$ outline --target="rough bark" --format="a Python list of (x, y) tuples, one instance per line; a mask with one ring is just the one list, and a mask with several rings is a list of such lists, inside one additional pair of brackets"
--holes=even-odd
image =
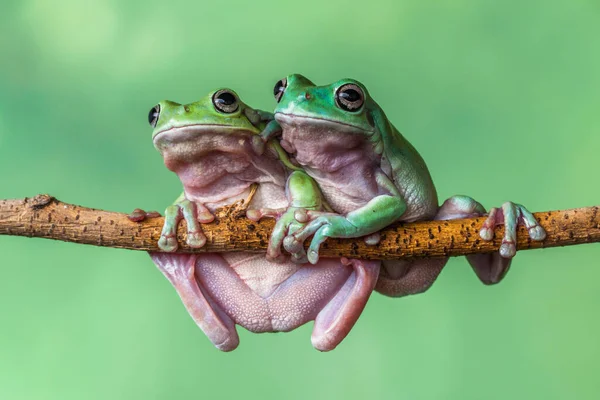
[[(48, 195), (39, 195), (32, 198), (9, 200), (0, 200), (0, 235), (12, 235), (44, 238), (100, 246), (148, 251), (158, 251), (157, 243), (163, 223), (163, 217), (149, 218), (141, 222), (132, 222), (126, 214), (87, 208), (61, 202)], [(433, 221), (394, 225), (384, 230), (379, 244), (372, 246), (366, 245), (363, 240), (342, 240), (330, 239), (322, 245), (321, 256), (342, 256), (369, 259), (389, 259), (407, 257), (455, 256), (497, 251), (501, 242), (503, 227), (496, 228), (494, 241), (487, 242), (480, 239), (477, 233), (485, 218), (476, 218), (448, 221)], [(178, 236), (181, 252), (228, 252), (232, 251), (261, 252), (265, 251), (274, 221), (268, 219), (255, 223), (245, 218), (243, 209), (238, 206), (217, 210), (217, 219), (212, 223), (203, 225), (204, 232), (208, 239), (204, 248), (192, 249), (185, 245), (185, 221), (179, 228)], [(547, 238), (540, 242), (530, 240), (524, 227), (519, 227), (517, 248), (520, 250), (600, 242), (600, 219), (597, 206), (569, 210), (542, 212), (533, 214), (547, 233)]]

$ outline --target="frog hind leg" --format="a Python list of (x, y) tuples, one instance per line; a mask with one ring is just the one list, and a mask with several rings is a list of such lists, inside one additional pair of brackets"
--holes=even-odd
[[(502, 257), (498, 252), (493, 253), (477, 254), (466, 256), (467, 260), (480, 280), (486, 285), (497, 283), (504, 277), (510, 267), (511, 259)], [(435, 219), (444, 220), (449, 220), (476, 217), (483, 216), (486, 212), (484, 207), (478, 202), (470, 197), (461, 195), (449, 197), (442, 205)]]
[(360, 316), (375, 286), (379, 273), (380, 261), (372, 261), (348, 259), (342, 258), (342, 263), (351, 266), (354, 270), (350, 277), (316, 317), (313, 329), (311, 340), (314, 348), (321, 351), (329, 351), (334, 349), (348, 334)]
[[(394, 260), (386, 260), (382, 262), (382, 269), (375, 290), (382, 294), (392, 297), (400, 297), (424, 292), (432, 286), (447, 262), (449, 258), (429, 258), (425, 259), (409, 260), (404, 259)], [(453, 196), (442, 204), (433, 220), (448, 220), (480, 216), (486, 212), (483, 206), (470, 197), (464, 196)], [(502, 273), (510, 264), (510, 260), (504, 259), (497, 254), (484, 254), (467, 257), (479, 278), (485, 282), (492, 276)]]
[[(380, 293), (392, 297), (399, 297), (422, 293), (431, 287), (448, 261), (448, 257), (438, 257), (413, 260), (386, 260), (382, 262), (381, 272), (375, 290)], [(438, 220), (447, 220), (479, 216), (486, 212), (483, 206), (468, 196), (454, 196), (444, 202), (433, 219)], [(476, 257), (469, 260), (479, 279), (489, 276), (491, 272), (495, 272), (497, 267), (503, 265), (493, 264), (492, 261), (501, 263), (505, 262), (492, 254), (485, 254), (485, 259)], [(490, 262), (487, 258), (493, 258)]]
[(375, 290), (380, 293), (392, 297), (399, 297), (416, 294), (424, 292), (430, 288), (436, 280), (448, 260), (447, 258), (432, 258), (430, 259), (406, 260), (384, 260), (382, 263), (382, 268)]
[(233, 321), (210, 297), (205, 295), (195, 276), (196, 264), (201, 261), (203, 255), (176, 253), (151, 253), (150, 257), (165, 276), (173, 285), (181, 299), (186, 309), (195, 322), (218, 350), (227, 351), (235, 350), (239, 343), (239, 338)]
[[(519, 224), (523, 224), (527, 227), (532, 240), (544, 240), (545, 232), (526, 208), (521, 205), (506, 201), (501, 208), (492, 208), (479, 234), (485, 240), (492, 240), (495, 225), (505, 224), (505, 232), (499, 252), (465, 256), (480, 280), (487, 285), (499, 283), (507, 273), (510, 267), (512, 259), (515, 255), (516, 229)], [(444, 202), (440, 209), (441, 217), (435, 219), (455, 219), (481, 216), (485, 215), (485, 208), (475, 200), (467, 196), (453, 196)]]

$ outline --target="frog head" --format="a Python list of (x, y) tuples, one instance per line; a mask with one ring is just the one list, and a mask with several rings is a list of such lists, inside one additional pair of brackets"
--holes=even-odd
[(339, 124), (341, 129), (352, 128), (365, 131), (370, 131), (374, 130), (374, 124), (372, 112), (374, 108), (379, 108), (370, 96), (364, 85), (354, 79), (343, 79), (328, 85), (318, 86), (300, 74), (294, 74), (277, 82), (274, 89), (275, 98), (278, 103), (275, 112), (279, 119), (285, 120), (285, 115), (292, 115), (298, 118), (308, 118), (322, 121), (333, 129)]
[[(284, 130), (281, 145), (303, 165), (322, 170), (340, 169), (340, 157), (331, 157), (331, 155), (349, 153), (355, 148), (368, 149), (376, 157), (382, 153), (382, 132), (386, 131), (387, 120), (382, 110), (372, 98), (362, 83), (352, 79), (342, 79), (328, 85), (318, 86), (300, 74), (293, 74), (277, 82), (274, 88), (274, 95), (278, 104), (275, 110), (275, 118)], [(344, 157), (349, 163), (353, 157)]]
[(161, 154), (168, 168), (176, 172), (176, 168), (182, 165), (194, 163), (208, 153), (218, 151), (225, 151), (229, 153), (252, 154), (254, 150), (252, 143), (252, 138), (260, 133), (265, 124), (259, 112), (253, 109), (242, 102), (234, 91), (224, 88), (213, 91), (199, 101), (187, 104), (181, 104), (170, 101), (161, 101), (149, 111), (148, 120), (153, 129), (152, 137), (154, 145)]

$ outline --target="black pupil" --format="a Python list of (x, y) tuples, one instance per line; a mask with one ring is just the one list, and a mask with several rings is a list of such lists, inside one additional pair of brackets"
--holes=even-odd
[(349, 102), (354, 102), (360, 100), (361, 96), (360, 95), (356, 90), (352, 89), (346, 89), (340, 93), (340, 97), (341, 97)]
[(282, 92), (284, 88), (283, 85), (282, 80), (278, 81), (274, 88), (274, 95), (276, 96), (281, 92)]
[(158, 111), (157, 107), (153, 107), (150, 111), (148, 116), (148, 120), (151, 125), (155, 122), (158, 116), (159, 111)]
[(223, 92), (225, 93), (222, 93), (218, 96), (217, 101), (221, 104), (226, 105), (230, 105), (234, 104), (236, 100), (234, 95), (233, 94), (228, 92)]

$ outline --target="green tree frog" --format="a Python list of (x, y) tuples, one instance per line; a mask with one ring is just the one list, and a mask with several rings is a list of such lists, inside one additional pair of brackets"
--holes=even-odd
[[(281, 134), (281, 145), (288, 152), (293, 163), (302, 167), (319, 185), (326, 201), (336, 213), (318, 211), (296, 212), (299, 221), (305, 224), (301, 227), (276, 227), (285, 231), (283, 247), (300, 259), (304, 257), (303, 241), (312, 236), (307, 256), (311, 263), (319, 262), (319, 246), (329, 237), (340, 238), (355, 238), (373, 234), (397, 220), (407, 222), (422, 220), (459, 218), (484, 215), (485, 210), (478, 202), (466, 196), (456, 196), (449, 199), (440, 207), (435, 187), (425, 162), (414, 148), (392, 124), (361, 82), (350, 79), (343, 79), (329, 85), (317, 86), (302, 75), (295, 74), (276, 82), (273, 95), (278, 103), (274, 113), (277, 124), (269, 124), (260, 135), (264, 141)], [(494, 227), (498, 224), (505, 224), (505, 233), (499, 253), (468, 256), (468, 260), (481, 280), (488, 284), (498, 282), (505, 274), (515, 253), (516, 226), (520, 223), (526, 224), (532, 240), (543, 240), (545, 233), (530, 212), (523, 206), (508, 202), (499, 209), (493, 208), (479, 233), (482, 239), (491, 241)], [(420, 292), (427, 289), (437, 277), (447, 260), (432, 259), (415, 261), (400, 260), (384, 261), (377, 288), (381, 293), (397, 296)], [(280, 242), (274, 242), (269, 245), (276, 248)], [(373, 242), (373, 235), (366, 239)]]

